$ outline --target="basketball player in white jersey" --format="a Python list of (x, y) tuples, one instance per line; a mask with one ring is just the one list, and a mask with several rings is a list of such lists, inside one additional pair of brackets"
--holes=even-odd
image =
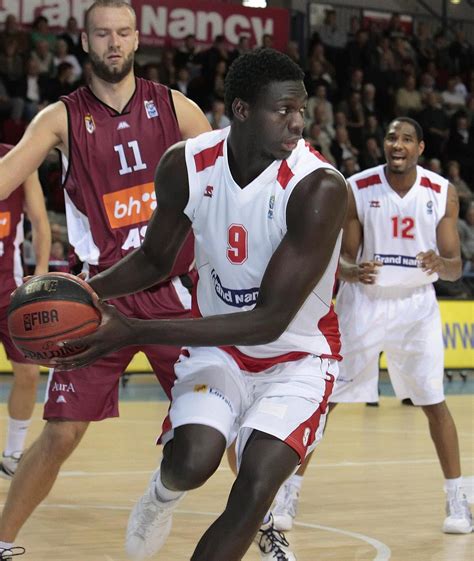
[(189, 320), (139, 321), (123, 317), (115, 308), (97, 303), (104, 316), (98, 332), (83, 341), (90, 348), (81, 355), (58, 361), (59, 368), (73, 368), (129, 344), (171, 343), (185, 346), (175, 368), (177, 379), (173, 389), (169, 423), (162, 436), (163, 459), (147, 490), (131, 513), (127, 534), (127, 552), (134, 559), (150, 558), (161, 548), (170, 531), (172, 512), (187, 491), (200, 486), (217, 470), (225, 450), (235, 439), (239, 471), (224, 511), (204, 534), (191, 557), (192, 561), (240, 561), (256, 535), (262, 559), (288, 561), (295, 559), (282, 535), (274, 531), (271, 516), (266, 514), (279, 487), (320, 440), (340, 357), (338, 327), (330, 299), (338, 261), (342, 222), (346, 211), (347, 189), (344, 177), (302, 140), (307, 96), (299, 67), (287, 56), (270, 49), (260, 49), (237, 58), (226, 77), (226, 109), (233, 122), (228, 129), (206, 133), (170, 148), (161, 161), (156, 174), (157, 206), (142, 247), (105, 272), (96, 276), (93, 285), (100, 294), (102, 283), (113, 284), (117, 295), (139, 290), (158, 281), (169, 268), (191, 227), (196, 239), (196, 263), (199, 276), (193, 303), (194, 318)]
[(461, 276), (460, 246), (457, 229), (458, 199), (455, 188), (444, 178), (417, 165), (424, 148), (421, 126), (415, 121), (405, 117), (394, 120), (388, 127), (384, 142), (386, 164), (366, 170), (351, 177), (348, 215), (345, 224), (339, 276), (344, 280), (338, 295), (336, 306), (340, 319), (344, 358), (336, 388), (331, 398), (331, 403), (377, 401), (378, 361), (380, 352), (386, 352), (389, 374), (398, 399), (409, 398), (425, 412), (444, 476), (447, 495), (447, 515), (443, 527), (443, 532), (461, 534), (472, 532), (472, 520), (468, 504), (462, 491), (460, 457), (456, 427), (445, 401), (443, 385), (444, 350), (439, 309), (432, 283), (439, 278), (453, 282)]

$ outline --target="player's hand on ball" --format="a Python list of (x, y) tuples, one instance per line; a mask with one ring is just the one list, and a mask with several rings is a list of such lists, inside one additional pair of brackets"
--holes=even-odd
[(378, 270), (383, 264), (382, 262), (373, 260), (375, 261), (362, 262), (358, 264), (357, 269), (357, 281), (363, 284), (375, 284), (377, 278)]
[(62, 345), (67, 345), (73, 343), (78, 346), (82, 346), (86, 349), (72, 356), (56, 359), (52, 365), (58, 370), (71, 370), (81, 368), (112, 352), (116, 351), (130, 344), (132, 332), (132, 329), (128, 322), (127, 318), (122, 314), (112, 305), (104, 303), (99, 299), (98, 295), (94, 293), (92, 297), (94, 305), (101, 314), (101, 322), (97, 329), (90, 335), (77, 339), (64, 341)]

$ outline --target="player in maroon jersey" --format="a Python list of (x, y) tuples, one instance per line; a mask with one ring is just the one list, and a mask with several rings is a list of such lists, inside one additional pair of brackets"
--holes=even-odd
[[(134, 54), (139, 45), (135, 13), (127, 2), (116, 0), (102, 0), (94, 3), (86, 13), (82, 43), (91, 60), (93, 71), (90, 87), (82, 88), (46, 108), (34, 119), (20, 142), (0, 164), (0, 197), (5, 198), (31, 173), (37, 168), (54, 146), (61, 151), (65, 171), (64, 184), (69, 239), (79, 257), (91, 274), (104, 270), (139, 246), (156, 203), (153, 181), (155, 168), (162, 155), (171, 144), (209, 130), (210, 126), (201, 110), (179, 92), (170, 90), (164, 86), (136, 78), (133, 72)], [(44, 416), (47, 422), (41, 435), (24, 456), (12, 483), (0, 523), (0, 552), (11, 547), (19, 530), (38, 504), (46, 497), (53, 485), (62, 464), (78, 445), (90, 422), (118, 415), (118, 392), (120, 376), (139, 348), (135, 347), (108, 357), (77, 373), (54, 372), (50, 380)], [(192, 241), (188, 240), (176, 262), (171, 277), (139, 295), (113, 300), (127, 316), (142, 318), (187, 317), (190, 297), (182, 281), (192, 266)], [(148, 347), (144, 349), (168, 397), (174, 377), (173, 365), (178, 356), (178, 348), (170, 346)], [(100, 296), (107, 298), (106, 290)]]
[[(23, 272), (20, 248), (24, 234), (23, 218), (25, 211), (32, 227), (32, 239), (35, 256), (35, 274), (42, 274), (48, 271), (48, 263), (51, 241), (51, 233), (41, 186), (36, 171), (24, 181), (22, 186), (11, 193), (7, 199), (0, 201), (0, 339), (4, 347), (6, 355), (11, 362), (14, 378), (8, 401), (8, 425), (6, 442), (0, 465), (0, 477), (8, 480), (13, 477), (22, 454), (27, 433), (36, 400), (36, 393), (39, 377), (39, 367), (26, 360), (13, 343), (8, 332), (7, 319), (7, 311), (11, 294), (22, 281)], [(8, 153), (12, 146), (0, 143), (0, 158)]]

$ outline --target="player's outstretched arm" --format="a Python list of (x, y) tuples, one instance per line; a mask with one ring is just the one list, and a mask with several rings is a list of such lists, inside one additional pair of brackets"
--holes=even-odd
[(459, 213), (459, 199), (455, 187), (450, 184), (448, 188), (446, 212), (445, 215), (438, 224), (436, 232), (437, 238), (438, 254), (433, 250), (429, 250), (416, 255), (424, 271), (428, 274), (437, 273), (441, 280), (454, 281), (460, 278), (462, 274), (462, 265), (460, 243), (457, 226), (457, 222)]
[(63, 102), (57, 102), (47, 107), (36, 116), (28, 127), (19, 143), (0, 160), (0, 200), (5, 199), (28, 178), (31, 174), (37, 170), (53, 147), (66, 148), (63, 143), (67, 143), (67, 113)]
[[(142, 321), (124, 317), (114, 307), (100, 306), (104, 321), (97, 332), (81, 340), (89, 349), (80, 355), (57, 361), (58, 367), (64, 369), (81, 367), (103, 355), (128, 345), (141, 344), (162, 344), (208, 346), (265, 344), (278, 338), (287, 327), (325, 272), (340, 234), (347, 204), (347, 187), (343, 178), (334, 171), (320, 169), (303, 180), (292, 193), (287, 208), (287, 233), (269, 262), (261, 284), (258, 301), (254, 309), (250, 311), (186, 320), (162, 320)], [(172, 218), (173, 212), (165, 202), (166, 210), (156, 215), (156, 223), (147, 236), (142, 255), (156, 264), (161, 260), (170, 261), (166, 245), (177, 243), (167, 239), (172, 233), (168, 222), (177, 224)], [(185, 223), (181, 233), (174, 234), (177, 239), (184, 239)], [(165, 219), (164, 234), (160, 229), (164, 227), (159, 218)], [(166, 188), (167, 195), (173, 190)], [(171, 185), (174, 178), (168, 177)], [(167, 170), (177, 172), (174, 167)]]

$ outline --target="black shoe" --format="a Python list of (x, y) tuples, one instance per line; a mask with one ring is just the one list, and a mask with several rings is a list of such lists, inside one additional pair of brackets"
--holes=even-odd
[(414, 404), (410, 398), (405, 398), (401, 400), (401, 402), (402, 404), (408, 406), (414, 406)]
[(379, 402), (366, 402), (366, 406), (371, 407), (379, 407)]

